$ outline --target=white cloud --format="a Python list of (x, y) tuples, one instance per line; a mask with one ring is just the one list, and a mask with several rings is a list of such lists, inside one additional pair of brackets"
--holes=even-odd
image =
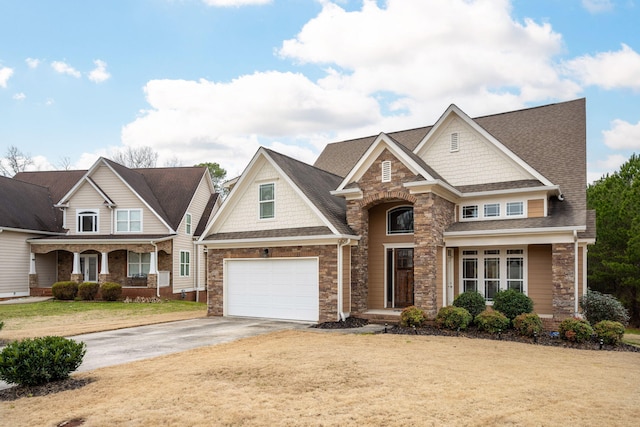
[(12, 68), (6, 67), (0, 67), (0, 87), (6, 88), (7, 87), (7, 83), (10, 77), (13, 75), (14, 71)]
[(257, 5), (261, 5), (270, 4), (273, 0), (202, 0), (205, 4), (209, 6), (226, 7), (240, 6)]
[(614, 119), (611, 124), (611, 129), (603, 131), (604, 142), (609, 148), (620, 150), (640, 150), (640, 122), (633, 124), (627, 122), (619, 119)]
[(612, 10), (613, 8), (613, 4), (611, 0), (582, 0), (582, 4), (584, 8), (588, 10), (590, 13), (595, 14)]
[(29, 68), (33, 69), (37, 68), (40, 64), (41, 61), (39, 59), (31, 58), (27, 58), (25, 61), (27, 64)]
[(625, 163), (628, 159), (622, 155), (618, 154), (614, 154), (606, 157), (605, 159), (596, 161), (595, 163), (590, 163), (586, 166), (588, 167), (587, 180), (588, 183), (592, 183), (597, 180), (601, 178), (607, 174), (611, 174), (619, 170), (620, 166)]
[(625, 44), (622, 44), (621, 49), (614, 52), (602, 52), (595, 55), (587, 55), (568, 61), (565, 65), (566, 72), (573, 76), (585, 85), (593, 85), (600, 86), (606, 89), (629, 88), (636, 90), (640, 90), (640, 55), (631, 48)]
[(22, 92), (14, 94), (12, 98), (15, 100), (20, 101), (26, 99), (26, 95), (23, 93)]
[(111, 74), (106, 71), (107, 63), (101, 60), (95, 60), (94, 63), (97, 66), (88, 75), (88, 79), (96, 83), (101, 83), (107, 80), (111, 77)]
[(81, 73), (69, 65), (64, 62), (60, 61), (56, 61), (52, 62), (51, 67), (57, 72), (61, 74), (66, 74), (72, 76), (76, 78), (80, 78), (81, 77)]
[(55, 103), (54, 99), (50, 98), (47, 98), (45, 102), (45, 106), (50, 106), (54, 104)]

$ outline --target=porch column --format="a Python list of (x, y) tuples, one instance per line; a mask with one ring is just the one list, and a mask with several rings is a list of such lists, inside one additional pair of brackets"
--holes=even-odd
[(75, 274), (81, 274), (80, 269), (80, 255), (78, 252), (74, 252), (73, 255), (73, 264), (72, 275)]
[(105, 275), (109, 274), (108, 257), (108, 253), (106, 252), (102, 252), (101, 255), (101, 268), (100, 273), (101, 275)]
[(38, 278), (36, 270), (36, 256), (34, 253), (30, 253), (30, 260), (29, 281), (29, 287), (32, 288), (37, 288), (38, 286)]
[(553, 291), (552, 298), (554, 319), (561, 320), (574, 315), (575, 297), (575, 266), (576, 258), (574, 245), (570, 243), (559, 243), (557, 244), (552, 244), (552, 281)]
[(153, 250), (151, 253), (150, 251), (150, 267), (149, 274), (157, 274), (157, 269), (156, 254)]

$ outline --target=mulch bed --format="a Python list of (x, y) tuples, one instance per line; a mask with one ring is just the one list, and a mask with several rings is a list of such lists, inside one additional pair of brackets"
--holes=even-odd
[(0, 401), (11, 401), (26, 397), (37, 397), (68, 390), (72, 390), (80, 388), (94, 381), (92, 378), (86, 378), (76, 379), (71, 377), (64, 380), (56, 381), (37, 386), (14, 386), (6, 389), (0, 390)]

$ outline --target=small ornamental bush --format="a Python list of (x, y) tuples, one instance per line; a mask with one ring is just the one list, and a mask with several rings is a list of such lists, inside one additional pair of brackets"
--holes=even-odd
[(559, 326), (559, 332), (561, 338), (572, 342), (581, 343), (585, 341), (590, 340), (594, 332), (588, 321), (572, 317), (562, 321)]
[(492, 333), (496, 333), (508, 329), (510, 325), (510, 321), (503, 313), (489, 308), (485, 310), (476, 316), (475, 322), (479, 329)]
[(108, 301), (117, 301), (121, 297), (122, 293), (122, 287), (120, 284), (111, 282), (104, 282), (100, 288), (101, 295), (103, 300)]
[(76, 298), (78, 291), (78, 283), (71, 281), (60, 281), (62, 282), (57, 282), (52, 285), (52, 294), (55, 299), (62, 300), (73, 300)]
[(0, 329), (1, 331), (4, 325), (4, 322), (0, 321)]
[(401, 313), (400, 318), (400, 325), (404, 327), (410, 327), (414, 326), (418, 327), (422, 325), (426, 318), (424, 311), (414, 306), (409, 306), (404, 309)]
[(621, 323), (612, 321), (604, 320), (599, 322), (595, 325), (593, 329), (598, 338), (603, 340), (603, 344), (613, 345), (617, 345), (622, 339), (625, 332), (625, 326)]
[(440, 328), (455, 330), (459, 329), (462, 330), (466, 329), (473, 319), (470, 313), (464, 307), (447, 306), (440, 309), (436, 317), (436, 323), (439, 329)]
[(469, 291), (458, 295), (453, 302), (453, 306), (465, 308), (471, 315), (473, 319), (479, 314), (486, 309), (486, 302), (484, 297), (478, 292), (473, 291)]
[(522, 293), (511, 289), (508, 290), (500, 291), (496, 293), (493, 299), (493, 309), (502, 313), (512, 321), (517, 316), (524, 313), (531, 313), (533, 310), (533, 301), (529, 297)]
[(0, 353), (0, 379), (10, 383), (27, 386), (34, 386), (68, 378), (71, 372), (75, 371), (81, 364), (86, 351), (86, 345), (82, 342), (78, 342), (61, 337), (53, 336), (42, 337), (11, 342)]
[(585, 316), (590, 323), (594, 325), (604, 320), (619, 322), (626, 326), (629, 321), (629, 314), (620, 301), (610, 294), (603, 294), (596, 291), (588, 290), (586, 295), (580, 298), (580, 304)]
[(85, 301), (94, 300), (96, 297), (101, 286), (97, 283), (87, 282), (82, 282), (78, 287), (78, 296), (80, 299)]
[(539, 316), (535, 313), (524, 313), (517, 316), (513, 319), (513, 324), (514, 328), (520, 335), (532, 337), (537, 334), (538, 335), (542, 334), (543, 329), (543, 325), (542, 321)]

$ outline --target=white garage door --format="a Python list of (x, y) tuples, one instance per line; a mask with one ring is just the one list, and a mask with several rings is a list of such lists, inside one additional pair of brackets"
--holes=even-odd
[(240, 316), (309, 321), (317, 322), (319, 317), (318, 259), (292, 259), (226, 260), (226, 314), (232, 316)]

